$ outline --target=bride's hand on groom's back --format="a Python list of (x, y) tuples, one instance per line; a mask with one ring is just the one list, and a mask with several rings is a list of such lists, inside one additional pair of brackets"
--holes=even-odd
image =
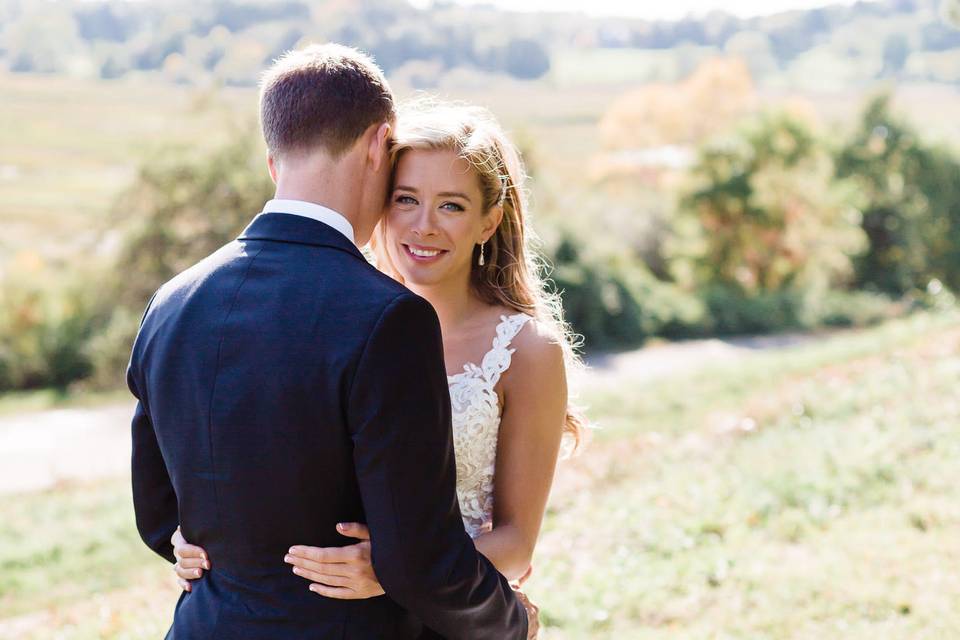
[(332, 547), (324, 548), (299, 545), (291, 547), (284, 561), (293, 566), (293, 573), (311, 581), (308, 589), (320, 595), (338, 599), (363, 599), (379, 596), (385, 593), (373, 571), (371, 553), (369, 529), (364, 525), (357, 523), (342, 523), (337, 525), (338, 532), (344, 536), (361, 540), (358, 544), (342, 547)]
[(192, 588), (190, 582), (201, 577), (204, 569), (209, 570), (210, 564), (205, 549), (188, 543), (183, 536), (179, 526), (169, 540), (173, 546), (173, 552), (177, 561), (174, 565), (174, 570), (178, 577), (178, 582), (183, 590), (190, 592)]

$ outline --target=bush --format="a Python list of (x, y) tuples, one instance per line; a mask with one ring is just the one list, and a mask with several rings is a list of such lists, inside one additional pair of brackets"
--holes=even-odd
[[(820, 290), (844, 285), (852, 273), (851, 257), (863, 250), (865, 239), (856, 210), (851, 185), (835, 178), (833, 166), (824, 144), (803, 122), (784, 114), (767, 114), (746, 123), (729, 138), (713, 140), (702, 148), (675, 222), (675, 240), (670, 252), (676, 277), (683, 283), (704, 290), (720, 286), (717, 300), (728, 298), (727, 291), (741, 291), (745, 300), (770, 301), (780, 299), (772, 294), (794, 290)], [(773, 307), (786, 309), (791, 294), (787, 294)]]
[(107, 389), (125, 385), (125, 374), (132, 346), (139, 328), (141, 314), (130, 309), (121, 307), (114, 311), (105, 326), (90, 338), (84, 346), (83, 352), (91, 367), (91, 376), (84, 382), (93, 387)]
[(703, 294), (708, 316), (707, 326), (710, 333), (721, 335), (763, 333), (800, 328), (803, 304), (803, 296), (798, 292), (791, 290), (758, 293), (749, 295), (734, 287), (716, 285), (706, 289)]
[(864, 327), (876, 324), (901, 313), (904, 309), (904, 305), (895, 303), (890, 297), (884, 294), (865, 291), (829, 291), (807, 302), (805, 310), (806, 318), (804, 324), (811, 326), (852, 327)]
[(91, 374), (92, 365), (83, 348), (86, 341), (96, 330), (100, 316), (97, 295), (81, 281), (59, 282), (47, 274), (38, 274), (42, 277), (26, 278), (7, 278), (0, 286), (0, 391), (46, 387), (64, 388), (70, 383)]
[(622, 255), (586, 255), (577, 250), (573, 239), (565, 234), (552, 254), (552, 262), (556, 265), (550, 276), (554, 287), (561, 292), (566, 319), (577, 333), (583, 336), (585, 347), (592, 350), (622, 348), (640, 345), (649, 336), (685, 337), (703, 333), (704, 308), (700, 301), (670, 283), (658, 280), (643, 263)]
[(175, 150), (143, 167), (136, 181), (119, 200), (116, 206), (117, 218), (130, 221), (114, 271), (124, 275), (117, 285), (117, 302), (140, 313), (152, 293), (164, 282), (212, 252), (236, 236), (274, 193), (274, 186), (266, 169), (255, 127), (251, 126), (235, 137), (233, 142), (207, 156), (193, 158)]
[(863, 113), (860, 124), (836, 155), (837, 176), (853, 181), (864, 199), (862, 225), (870, 246), (856, 260), (856, 285), (861, 288), (872, 288), (896, 296), (923, 289), (934, 278), (955, 290), (960, 289), (960, 161), (947, 148), (925, 143), (910, 125), (891, 113), (889, 96), (883, 95), (872, 100)]

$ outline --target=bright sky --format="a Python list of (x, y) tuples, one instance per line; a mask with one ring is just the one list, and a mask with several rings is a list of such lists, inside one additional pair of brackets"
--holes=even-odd
[[(597, 16), (625, 16), (652, 19), (678, 19), (691, 14), (699, 16), (715, 10), (720, 10), (743, 17), (776, 13), (796, 9), (808, 9), (833, 4), (853, 4), (854, 0), (748, 0), (671, 0), (667, 2), (646, 0), (453, 0), (459, 4), (491, 4), (503, 9), (527, 12), (556, 11), (581, 12)], [(415, 6), (426, 7), (432, 5), (434, 0), (410, 0)]]

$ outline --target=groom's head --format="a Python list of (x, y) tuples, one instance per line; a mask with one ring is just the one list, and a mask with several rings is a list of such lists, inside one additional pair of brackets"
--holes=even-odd
[(335, 173), (338, 179), (349, 176), (353, 187), (359, 187), (354, 224), (358, 243), (365, 242), (383, 209), (390, 172), (388, 157), (389, 135), (396, 116), (393, 95), (382, 71), (368, 56), (352, 48), (336, 44), (323, 44), (289, 52), (276, 61), (264, 74), (261, 86), (260, 105), (261, 126), (268, 151), (272, 176), (277, 183), (284, 178), (320, 184), (329, 177), (317, 174)]

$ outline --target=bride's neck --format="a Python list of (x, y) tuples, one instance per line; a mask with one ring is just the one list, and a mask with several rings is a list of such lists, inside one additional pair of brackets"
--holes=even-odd
[(407, 285), (413, 292), (429, 301), (434, 308), (438, 316), (443, 334), (447, 336), (469, 318), (476, 314), (483, 304), (473, 293), (468, 283), (454, 282), (446, 282), (427, 286)]

